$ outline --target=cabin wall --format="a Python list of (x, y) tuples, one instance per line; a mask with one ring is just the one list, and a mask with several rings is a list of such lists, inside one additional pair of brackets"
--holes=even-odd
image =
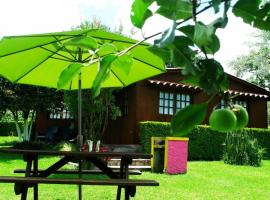
[(74, 122), (74, 119), (49, 119), (48, 114), (48, 112), (38, 112), (37, 115), (35, 123), (34, 130), (36, 133), (37, 131), (39, 135), (44, 136), (47, 129), (52, 126), (63, 126), (67, 127), (71, 125), (70, 124)]
[[(206, 102), (210, 97), (206, 94), (203, 92), (197, 92), (199, 93), (194, 93), (193, 96), (193, 104), (200, 104), (198, 103)], [(208, 119), (214, 105), (215, 104), (211, 104), (208, 108), (207, 115), (205, 119), (202, 123), (202, 124), (206, 124), (208, 123)]]
[[(158, 113), (159, 105), (159, 92), (162, 91), (178, 93), (187, 93), (192, 95), (192, 103), (195, 104), (205, 102), (209, 99), (209, 96), (200, 90), (190, 89), (186, 87), (184, 88), (178, 87), (176, 88), (168, 86), (150, 84), (146, 79), (145, 81), (141, 81), (124, 88), (119, 92), (117, 93), (116, 98), (118, 105), (123, 109), (123, 105), (126, 103), (127, 113), (122, 112), (122, 116), (113, 121), (109, 121), (108, 127), (103, 137), (103, 142), (110, 144), (139, 144), (139, 129), (138, 124), (142, 121), (162, 121), (169, 122), (171, 119), (171, 115), (162, 115)], [(267, 100), (262, 98), (257, 98), (246, 96), (240, 96), (236, 99), (248, 101), (248, 110), (250, 118), (248, 127), (267, 128)], [(229, 76), (230, 90), (259, 94), (265, 94), (262, 89), (231, 76)], [(52, 120), (48, 118), (46, 113), (40, 113), (37, 118), (36, 125), (36, 130), (42, 133), (45, 132), (48, 127), (54, 125), (69, 125), (72, 120)], [(184, 78), (180, 73), (181, 72), (176, 70), (174, 71), (170, 71), (152, 78), (151, 79), (172, 82), (178, 82)], [(211, 103), (208, 109), (206, 120), (201, 124), (208, 124), (208, 119), (213, 107), (218, 105), (220, 102), (220, 98), (216, 98)]]
[[(159, 92), (164, 91), (180, 93), (188, 93), (192, 95), (192, 103), (200, 103), (205, 102), (209, 99), (208, 95), (201, 91), (193, 91), (189, 90), (172, 88), (168, 88), (153, 86), (146, 82), (140, 82), (127, 89), (127, 91), (129, 98), (129, 112), (127, 116), (124, 116), (111, 123), (107, 131), (107, 137), (106, 141), (110, 143), (121, 144), (139, 144), (139, 129), (138, 124), (142, 121), (160, 121), (169, 122), (172, 116), (168, 115), (162, 115), (158, 113), (159, 102)], [(248, 111), (251, 119), (247, 127), (267, 128), (267, 107), (266, 101), (261, 99), (247, 98), (240, 98), (240, 100), (244, 100), (248, 102)], [(209, 106), (206, 118), (202, 124), (208, 124), (209, 117), (211, 113), (213, 108), (219, 104), (221, 98), (215, 98)], [(260, 116), (257, 114), (260, 113)]]
[[(111, 144), (134, 144), (134, 140), (135, 141), (137, 136), (135, 132), (136, 116), (136, 88), (134, 84), (130, 86), (122, 89), (122, 91), (116, 95), (116, 101), (118, 105), (121, 108), (122, 116), (117, 118), (116, 120), (110, 120), (108, 124), (108, 126), (102, 140), (106, 143)], [(125, 114), (124, 109), (123, 107), (125, 98), (127, 98), (127, 115)]]
[(249, 127), (267, 128), (268, 127), (267, 120), (267, 103), (266, 101), (258, 100), (254, 100), (249, 103), (249, 116), (250, 118), (249, 123)]

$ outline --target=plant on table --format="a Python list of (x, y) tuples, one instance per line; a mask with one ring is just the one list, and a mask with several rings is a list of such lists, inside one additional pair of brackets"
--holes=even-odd
[[(82, 91), (82, 103), (84, 110), (82, 113), (82, 123), (84, 138), (87, 140), (97, 141), (101, 139), (107, 127), (108, 122), (109, 118), (113, 120), (120, 116), (121, 116), (121, 112), (119, 108), (115, 104), (115, 100), (112, 89), (103, 89), (98, 97), (94, 98), (90, 90), (86, 90)], [(77, 101), (76, 96), (78, 92), (68, 91), (65, 94), (65, 103), (67, 104), (75, 118), (77, 118)]]

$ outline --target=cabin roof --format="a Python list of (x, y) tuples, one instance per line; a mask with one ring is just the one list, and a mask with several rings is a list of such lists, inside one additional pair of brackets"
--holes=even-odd
[[(235, 90), (230, 89), (224, 92), (232, 95), (238, 95), (242, 97), (246, 97), (259, 98), (263, 99), (270, 100), (270, 92), (265, 89), (241, 79), (227, 73), (228, 77), (233, 80), (239, 83), (240, 84), (246, 85), (248, 87), (252, 88), (257, 91), (255, 92), (250, 92)], [(180, 88), (189, 90), (194, 91), (201, 91), (201, 88), (197, 86), (195, 86), (180, 82), (176, 82), (165, 80), (159, 80), (152, 78), (153, 79), (148, 79), (147, 82), (152, 85), (163, 87), (176, 88)], [(182, 69), (176, 68), (167, 68), (167, 73), (180, 73), (180, 70)]]

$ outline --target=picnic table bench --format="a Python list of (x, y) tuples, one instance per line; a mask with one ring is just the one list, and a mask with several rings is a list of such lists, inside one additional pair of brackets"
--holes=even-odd
[[(55, 174), (78, 174), (79, 172), (79, 170), (75, 169), (65, 169), (61, 170), (58, 170), (53, 173)], [(103, 174), (103, 172), (101, 170), (97, 169), (92, 169), (88, 170), (81, 170), (81, 173), (84, 174)], [(140, 175), (143, 173), (139, 170), (135, 170), (129, 169), (129, 175)], [(24, 169), (16, 169), (12, 172), (17, 173), (24, 173), (27, 171)], [(120, 173), (120, 169), (113, 169), (111, 170), (115, 173)], [(38, 170), (38, 173), (41, 173), (45, 171), (46, 170)], [(31, 174), (32, 173), (35, 171), (31, 170)]]
[[(12, 149), (7, 148), (5, 149), (0, 149), (0, 152), (22, 154), (25, 162), (26, 160), (26, 168), (14, 170), (15, 173), (25, 173), (25, 177), (7, 176), (0, 176), (0, 182), (7, 183), (15, 183), (15, 194), (21, 194), (21, 200), (26, 200), (27, 196), (28, 188), (33, 187), (34, 189), (34, 200), (38, 200), (38, 184), (68, 184), (79, 185), (79, 199), (81, 199), (81, 185), (90, 185), (117, 186), (117, 193), (116, 198), (117, 200), (121, 198), (121, 189), (125, 188), (125, 200), (135, 196), (137, 186), (159, 186), (158, 182), (154, 180), (143, 180), (137, 179), (135, 180), (129, 179), (129, 171), (128, 167), (132, 162), (132, 158), (149, 158), (152, 156), (148, 154), (137, 153), (103, 152), (75, 152), (53, 151)], [(91, 161), (99, 170), (93, 172), (107, 175), (109, 179), (82, 179), (81, 175), (84, 173), (91, 173), (93, 171), (81, 170), (81, 160)], [(55, 156), (60, 156), (60, 160), (50, 166), (46, 169), (38, 169), (38, 155)], [(107, 157), (121, 157), (120, 170), (113, 170), (107, 166), (107, 164), (102, 160)], [(79, 170), (60, 170), (60, 168), (69, 162), (73, 162), (76, 161), (79, 163)], [(47, 178), (54, 173), (78, 174), (78, 178)]]
[[(125, 199), (129, 199), (129, 196), (134, 197), (136, 193), (136, 186), (157, 186), (160, 184), (156, 181), (152, 180), (144, 180), (116, 179), (95, 179), (97, 180), (89, 179), (70, 179), (49, 178), (29, 177), (25, 177), (5, 176), (0, 176), (0, 182), (5, 183), (14, 183), (18, 185), (16, 186), (22, 186), (22, 188), (20, 187), (16, 192), (16, 188), (15, 186), (15, 191), (16, 195), (21, 193), (21, 189), (25, 189), (25, 187), (33, 187), (37, 184), (59, 184), (80, 185), (93, 185), (112, 186), (116, 186), (125, 188)], [(120, 199), (120, 193), (117, 194), (117, 199)], [(23, 194), (22, 199), (26, 199), (26, 195), (25, 197)]]

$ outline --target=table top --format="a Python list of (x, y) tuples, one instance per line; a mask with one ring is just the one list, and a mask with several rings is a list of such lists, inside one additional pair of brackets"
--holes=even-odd
[(41, 150), (28, 150), (22, 149), (4, 148), (0, 148), (0, 152), (5, 153), (23, 154), (30, 155), (44, 155), (59, 156), (63, 156), (82, 157), (120, 157), (139, 158), (150, 158), (153, 156), (150, 154), (141, 153), (131, 152), (90, 152), (66, 151), (61, 151)]

